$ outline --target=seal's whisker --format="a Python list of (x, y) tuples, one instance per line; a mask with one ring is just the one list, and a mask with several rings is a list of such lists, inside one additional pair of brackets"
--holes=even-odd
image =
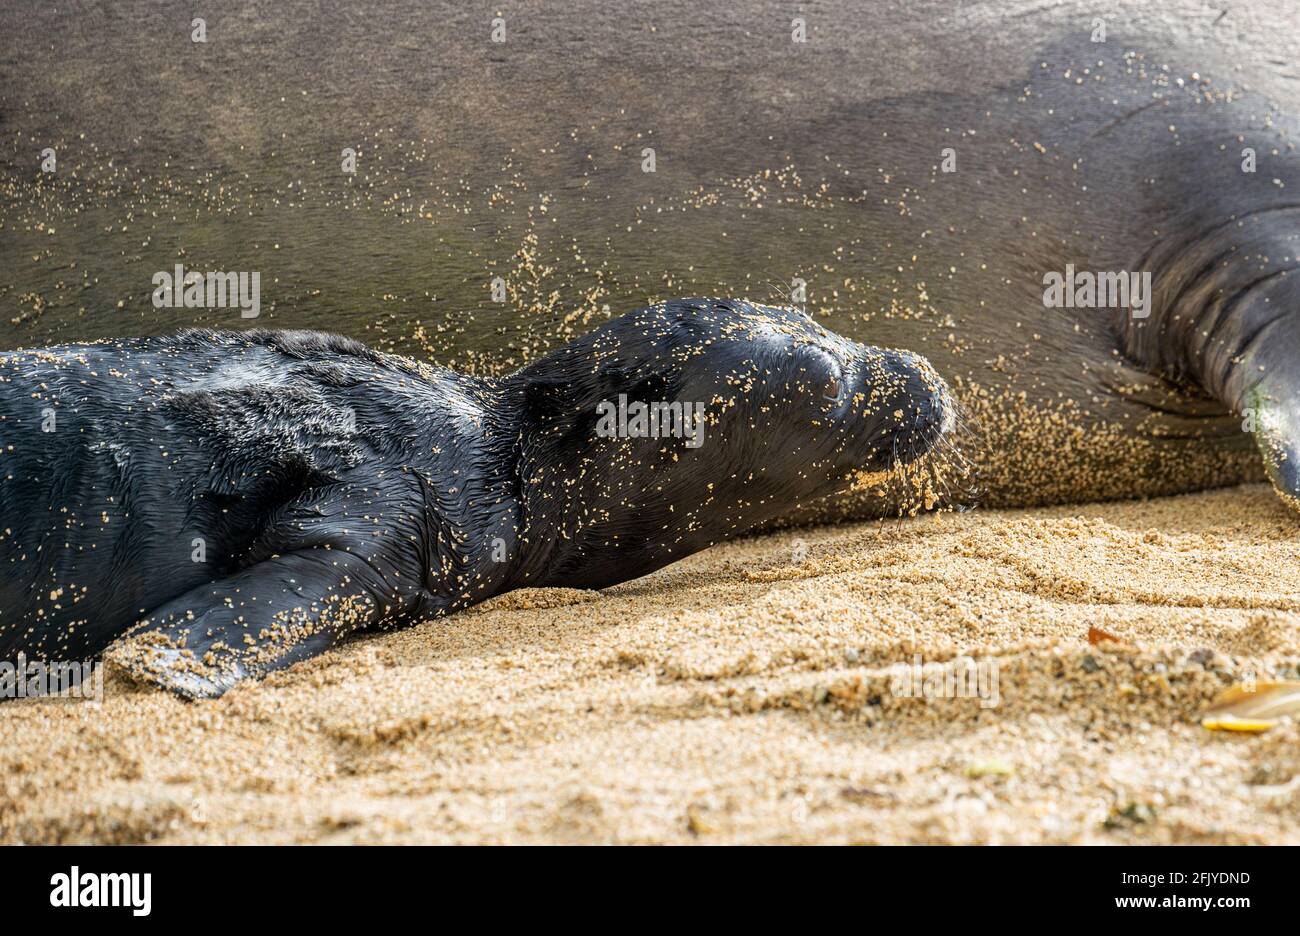
[(768, 273), (764, 281), (769, 290), (769, 302), (771, 300), (773, 293), (778, 301), (772, 304), (783, 306), (793, 306), (793, 288), (787, 285), (779, 279), (773, 279), (774, 274)]

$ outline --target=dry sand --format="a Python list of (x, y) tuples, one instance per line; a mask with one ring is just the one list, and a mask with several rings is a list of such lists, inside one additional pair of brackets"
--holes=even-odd
[[(17, 701), (1, 706), (0, 842), (1300, 842), (1300, 729), (1287, 723), (1262, 735), (1215, 734), (1199, 726), (1197, 714), (1218, 691), (1247, 675), (1294, 677), (1300, 644), (1300, 521), (1264, 485), (1154, 501), (957, 515), (791, 531), (730, 543), (604, 593), (540, 590), (512, 593), (447, 620), (365, 639), (213, 702), (190, 704), (110, 675), (102, 707), (64, 701)], [(982, 707), (979, 699), (900, 698), (895, 680), (917, 651), (930, 663), (968, 654), (998, 678), (998, 706)], [(1101, 627), (1127, 643), (1088, 645), (1088, 628)]]

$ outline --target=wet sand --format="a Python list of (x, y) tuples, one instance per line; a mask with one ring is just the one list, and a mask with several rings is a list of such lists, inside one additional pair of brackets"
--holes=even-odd
[[(213, 702), (190, 704), (109, 674), (103, 705), (25, 700), (1, 706), (0, 842), (39, 842), (1294, 842), (1300, 839), (1300, 731), (1288, 723), (1259, 736), (1212, 733), (1199, 726), (1197, 714), (1217, 692), (1247, 675), (1295, 677), (1300, 653), (1300, 522), (1264, 485), (1152, 501), (950, 515), (782, 532), (730, 543), (604, 593), (541, 590), (512, 593), (444, 621), (363, 639)], [(970, 655), (997, 698), (907, 698), (901, 675), (919, 652), (926, 664)], [(1121, 639), (1089, 645), (1090, 627)]]

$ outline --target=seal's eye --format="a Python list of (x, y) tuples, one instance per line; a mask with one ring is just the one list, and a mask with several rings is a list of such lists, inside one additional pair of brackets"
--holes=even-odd
[(831, 377), (826, 384), (823, 391), (823, 396), (829, 400), (837, 400), (841, 397), (842, 389), (841, 382), (838, 377)]

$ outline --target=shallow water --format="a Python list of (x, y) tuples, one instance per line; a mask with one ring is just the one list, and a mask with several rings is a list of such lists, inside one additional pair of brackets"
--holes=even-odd
[[(9, 37), (3, 64), (3, 202), (0, 206), (0, 346), (13, 347), (168, 331), (185, 326), (314, 328), (342, 332), (382, 347), (474, 367), (480, 353), (505, 366), (604, 319), (658, 298), (698, 292), (777, 299), (797, 275), (814, 283), (833, 247), (855, 233), (850, 213), (813, 220), (808, 201), (820, 180), (790, 174), (755, 182), (744, 177), (780, 168), (799, 138), (799, 128), (772, 119), (740, 131), (738, 115), (690, 115), (656, 133), (664, 103), (633, 88), (602, 92), (610, 107), (589, 113), (581, 90), (603, 72), (598, 60), (558, 64), (526, 21), (503, 47), (466, 39), (478, 21), (435, 31), (438, 17), (417, 4), (398, 4), (380, 22), (323, 9), (306, 24), (270, 5), (251, 4), (242, 17), (209, 18), (207, 44), (189, 43), (187, 20), (138, 3), (61, 18), (36, 4), (0, 10), (0, 33)], [(241, 319), (237, 310), (155, 308), (152, 277), (180, 263), (195, 271), (258, 271), (262, 308), (256, 320)], [(326, 35), (347, 43), (358, 62), (346, 64), (315, 56), (314, 43)], [(595, 59), (619, 54), (619, 30), (596, 36)], [(654, 173), (643, 172), (642, 147), (659, 147)], [(690, 78), (676, 77), (670, 97), (690, 94)], [(357, 151), (355, 174), (342, 169), (344, 147)], [(492, 279), (507, 283), (506, 301), (493, 301)], [(559, 100), (537, 113), (552, 80)], [(719, 122), (713, 142), (691, 131)], [(55, 152), (54, 172), (41, 172), (47, 146)], [(546, 76), (529, 72), (539, 57), (548, 61)], [(46, 45), (61, 63), (41, 68)], [(449, 78), (451, 59), (472, 75)], [(613, 83), (638, 81), (624, 66)]]

